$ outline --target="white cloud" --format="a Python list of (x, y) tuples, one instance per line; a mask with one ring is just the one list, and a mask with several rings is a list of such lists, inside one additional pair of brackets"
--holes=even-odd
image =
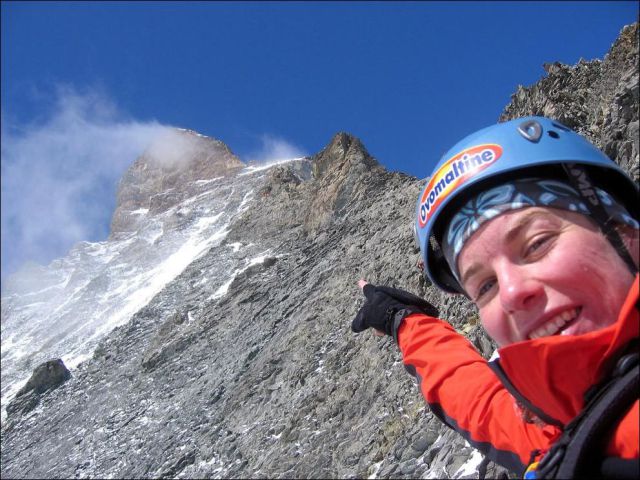
[[(168, 166), (188, 157), (194, 146), (184, 135), (178, 135), (174, 129), (155, 122), (139, 122), (126, 117), (106, 95), (97, 90), (81, 92), (70, 88), (60, 88), (54, 94), (51, 112), (32, 124), (19, 124), (10, 118), (10, 112), (2, 111), (1, 152), (1, 271), (2, 280), (28, 260), (45, 265), (54, 259), (64, 256), (75, 243), (82, 240), (95, 241), (106, 239), (114, 209), (117, 184), (126, 170), (144, 150)], [(263, 165), (306, 156), (301, 149), (279, 137), (266, 134), (259, 136), (261, 147), (245, 156), (249, 160)], [(47, 110), (51, 97), (40, 95), (43, 110)]]
[(257, 152), (253, 152), (247, 155), (248, 161), (266, 164), (303, 157), (307, 155), (303, 150), (281, 138), (270, 134), (264, 134), (260, 136), (261, 147)]
[(82, 93), (62, 87), (55, 94), (55, 109), (45, 119), (33, 124), (21, 125), (12, 124), (6, 112), (2, 111), (1, 154), (1, 206), (2, 278), (14, 271), (26, 260), (32, 260), (45, 264), (65, 254), (74, 243), (81, 240), (102, 240), (108, 235), (109, 221), (115, 205), (115, 195), (117, 182), (128, 167), (153, 141), (167, 131), (167, 127), (154, 122), (139, 122), (127, 119), (105, 95), (95, 91)]
[(146, 148), (146, 154), (154, 158), (155, 161), (166, 167), (170, 167), (174, 166), (180, 162), (190, 160), (198, 150), (198, 145), (192, 139), (192, 137), (182, 134), (176, 129), (168, 129), (166, 132), (154, 139), (153, 143)]

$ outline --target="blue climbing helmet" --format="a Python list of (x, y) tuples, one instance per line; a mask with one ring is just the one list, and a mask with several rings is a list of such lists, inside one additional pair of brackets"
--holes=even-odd
[[(441, 242), (444, 231), (452, 217), (470, 198), (491, 187), (509, 180), (531, 176), (569, 180), (580, 194), (605, 233), (613, 243), (608, 231), (614, 230), (611, 235), (618, 236), (613, 228), (605, 227), (608, 218), (603, 218), (602, 205), (598, 207), (589, 204), (598, 202), (598, 196), (594, 194), (593, 186), (597, 186), (618, 200), (634, 218), (638, 218), (638, 188), (635, 182), (614, 162), (587, 140), (555, 120), (532, 116), (501, 123), (481, 130), (468, 136), (459, 142), (442, 157), (418, 198), (414, 233), (418, 242), (426, 275), (433, 284), (450, 293), (465, 293), (452, 272), (442, 251)], [(624, 259), (630, 269), (629, 259)], [(614, 244), (618, 252), (622, 256), (620, 249)]]

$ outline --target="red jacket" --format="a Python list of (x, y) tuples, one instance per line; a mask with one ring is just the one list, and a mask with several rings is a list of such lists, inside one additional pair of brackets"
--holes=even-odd
[[(632, 339), (639, 336), (640, 317), (636, 304), (639, 294), (639, 283), (636, 277), (616, 323), (604, 329), (577, 336), (552, 336), (515, 343), (499, 350), (500, 358), (489, 363), (480, 356), (470, 342), (443, 321), (421, 314), (412, 314), (405, 319), (399, 330), (398, 336), (405, 366), (416, 373), (423, 394), (432, 411), (491, 459), (516, 472), (524, 472), (534, 450), (546, 451), (562, 433), (562, 427), (577, 415), (583, 407), (583, 397), (589, 387), (599, 382), (611, 366), (611, 359)], [(637, 400), (617, 426), (608, 444), (607, 455), (630, 459), (639, 457), (639, 404)], [(523, 411), (516, 401), (516, 397), (541, 419), (530, 423), (523, 419)]]

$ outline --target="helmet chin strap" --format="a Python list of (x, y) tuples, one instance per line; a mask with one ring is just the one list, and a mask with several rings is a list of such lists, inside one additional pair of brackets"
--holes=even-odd
[(563, 167), (571, 183), (578, 192), (583, 200), (592, 216), (598, 224), (601, 230), (615, 249), (626, 265), (629, 270), (634, 276), (638, 273), (638, 269), (627, 248), (614, 225), (611, 224), (609, 215), (607, 213), (586, 170), (581, 165), (563, 163)]

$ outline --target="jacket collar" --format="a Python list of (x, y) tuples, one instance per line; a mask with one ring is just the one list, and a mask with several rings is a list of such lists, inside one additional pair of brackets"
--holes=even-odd
[(616, 359), (628, 342), (640, 334), (640, 316), (637, 305), (639, 293), (639, 276), (636, 276), (615, 324), (600, 330), (577, 336), (554, 336), (519, 342), (500, 349), (496, 370), (508, 389), (521, 401), (548, 423), (566, 424), (580, 412), (584, 404), (584, 395), (591, 386), (600, 382), (615, 364)]

